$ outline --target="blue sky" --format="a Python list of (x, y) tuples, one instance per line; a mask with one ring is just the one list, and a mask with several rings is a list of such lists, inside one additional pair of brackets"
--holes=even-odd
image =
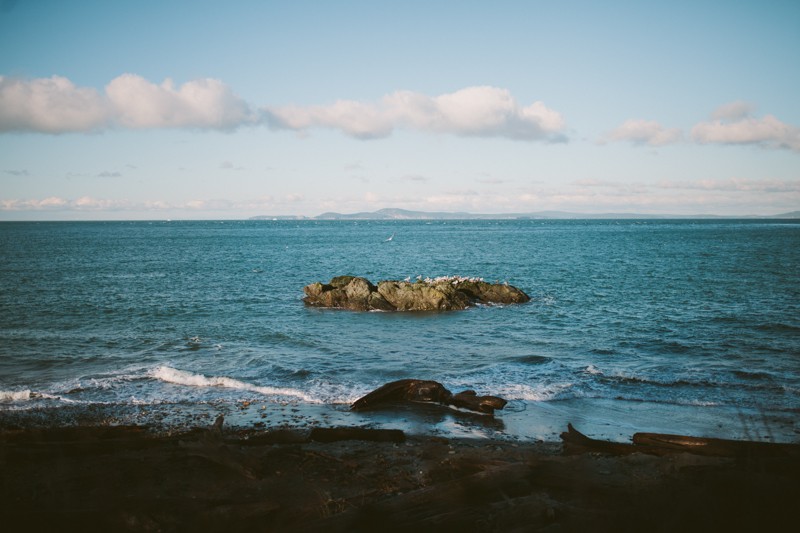
[(581, 2), (577, 1), (234, 2), (0, 0), (0, 219), (198, 219), (361, 211), (392, 207), (418, 210), (514, 213), (559, 210), (587, 213), (615, 212), (740, 215), (780, 213), (800, 209), (800, 1)]

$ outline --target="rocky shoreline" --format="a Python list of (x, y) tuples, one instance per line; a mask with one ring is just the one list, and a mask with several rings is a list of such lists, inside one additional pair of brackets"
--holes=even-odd
[(450, 439), (433, 436), (410, 436), (396, 430), (372, 430), (368, 428), (314, 428), (310, 431), (279, 428), (262, 431), (228, 430), (220, 416), (213, 426), (161, 437), (140, 426), (1, 430), (0, 435), (0, 512), (8, 530), (157, 531), (407, 531), (714, 531), (778, 530), (795, 520), (800, 462), (796, 456), (747, 455), (735, 457), (703, 456), (675, 451), (665, 456), (598, 449), (564, 455), (560, 443), (512, 443), (488, 439)]
[(477, 305), (503, 305), (525, 303), (531, 298), (521, 290), (506, 283), (489, 283), (480, 278), (468, 278), (456, 276), (410, 280), (384, 280), (375, 285), (363, 277), (349, 276), (336, 276), (328, 283), (315, 282), (304, 287), (304, 303), (313, 307), (336, 308), (358, 311), (438, 311), (461, 310)]

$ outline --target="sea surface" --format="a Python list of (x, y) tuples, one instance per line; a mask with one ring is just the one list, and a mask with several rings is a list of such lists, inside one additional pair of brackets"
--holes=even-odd
[[(208, 424), (220, 413), (236, 428), (342, 424), (401, 428), (414, 432), (466, 436), (555, 440), (568, 423), (593, 436), (625, 441), (635, 430), (800, 442), (800, 221), (725, 220), (255, 221), (51, 222), (0, 223), (0, 427), (96, 423), (142, 423), (172, 429)], [(459, 275), (511, 283), (533, 298), (523, 305), (476, 307), (465, 311), (412, 313), (358, 312), (309, 308), (302, 303), (302, 286), (346, 273), (378, 280)], [(454, 392), (467, 388), (510, 400), (494, 418), (428, 406), (362, 414), (347, 411), (350, 403), (383, 383), (402, 378), (436, 379)]]

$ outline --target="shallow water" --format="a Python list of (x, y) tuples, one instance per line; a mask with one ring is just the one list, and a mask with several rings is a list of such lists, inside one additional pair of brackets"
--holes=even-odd
[[(308, 423), (405, 424), (412, 430), (486, 434), (523, 438), (550, 438), (571, 421), (586, 432), (615, 439), (639, 430), (800, 440), (800, 224), (790, 221), (515, 221), (312, 221), (0, 223), (0, 416), (8, 420), (74, 418), (76, 412), (101, 412), (117, 421), (158, 422), (195, 423), (194, 415), (223, 412), (235, 423), (287, 423), (300, 417)], [(373, 280), (459, 275), (506, 281), (525, 290), (533, 300), (520, 306), (482, 307), (452, 313), (360, 313), (306, 308), (301, 301), (303, 285), (342, 274), (361, 275)], [(347, 404), (384, 382), (409, 377), (438, 380), (453, 391), (469, 388), (511, 400), (493, 423), (451, 412), (356, 415), (347, 411)]]

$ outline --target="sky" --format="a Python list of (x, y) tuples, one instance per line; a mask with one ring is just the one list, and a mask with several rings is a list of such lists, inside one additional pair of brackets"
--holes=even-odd
[(348, 213), (388, 209), (509, 214), (558, 210), (581, 213), (772, 215), (800, 209), (800, 2), (794, 0), (550, 1), (310, 1), (0, 0), (0, 220), (239, 219), (259, 215), (316, 215), (329, 211)]

